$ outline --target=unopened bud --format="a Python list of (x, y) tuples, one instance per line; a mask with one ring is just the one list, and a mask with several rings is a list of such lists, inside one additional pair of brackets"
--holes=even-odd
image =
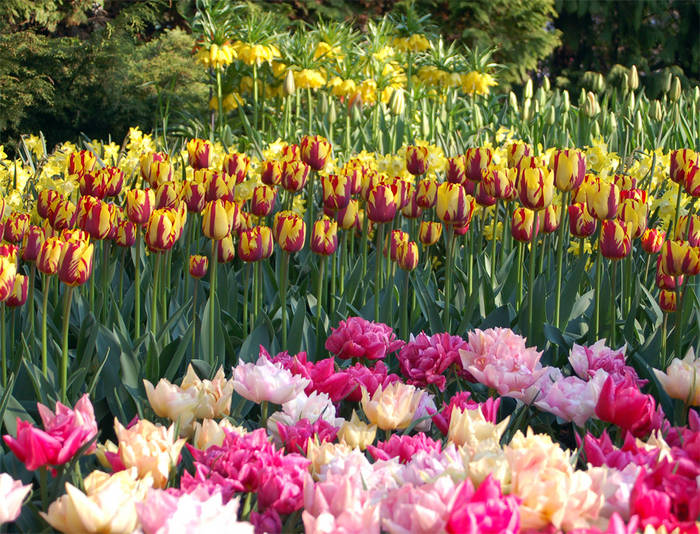
[(657, 121), (661, 121), (663, 117), (663, 113), (661, 105), (658, 100), (653, 100), (650, 107), (650, 115), (653, 120)]
[(682, 90), (681, 82), (678, 76), (674, 76), (669, 97), (672, 102), (679, 100), (681, 96)]
[(334, 99), (330, 99), (329, 109), (328, 114), (328, 118), (329, 124), (333, 124), (337, 121), (337, 116), (336, 107)]
[(630, 92), (628, 96), (626, 113), (627, 116), (631, 116), (634, 113), (636, 105), (634, 93)]
[(551, 89), (551, 84), (548, 76), (544, 76), (543, 81), (542, 87), (544, 88), (545, 92), (549, 92)]
[(596, 118), (593, 122), (591, 131), (593, 138), (600, 138), (601, 134), (601, 132), (599, 124), (597, 119)]
[(522, 117), (524, 121), (528, 121), (530, 117), (531, 99), (527, 98), (524, 100), (522, 112)]
[(605, 87), (605, 80), (602, 74), (601, 73), (597, 73), (594, 79), (594, 88), (595, 92), (599, 93), (604, 91)]
[(546, 122), (550, 125), (554, 125), (556, 121), (556, 114), (555, 110), (553, 106), (548, 106), (547, 111)]
[(524, 89), (524, 98), (527, 99), (531, 99), (533, 95), (533, 84), (532, 79), (529, 78), (526, 83)]
[(668, 93), (670, 91), (672, 82), (673, 75), (669, 70), (666, 75), (664, 79), (664, 83), (663, 90), (664, 93)]
[(512, 110), (517, 114), (519, 109), (517, 97), (513, 91), (509, 91), (509, 105)]
[(402, 88), (396, 88), (393, 93), (390, 102), (390, 108), (392, 113), (397, 116), (403, 114), (405, 107), (405, 103), (404, 92)]
[(633, 65), (630, 70), (628, 81), (628, 86), (631, 91), (635, 91), (639, 86), (639, 77), (636, 65)]
[(587, 98), (587, 94), (585, 89), (581, 87), (581, 91), (579, 96), (578, 105), (579, 107), (583, 107), (585, 105)]
[(563, 106), (564, 112), (568, 112), (570, 108), (570, 96), (568, 91), (564, 90), (562, 93), (563, 99)]
[(612, 112), (611, 111), (609, 121), (610, 119), (610, 127), (613, 131), (617, 130), (617, 122), (616, 115)]
[(474, 125), (477, 129), (481, 129), (484, 125), (484, 123), (482, 115), (479, 107), (477, 106), (474, 110), (474, 115), (473, 117)]
[(588, 92), (585, 104), (584, 105), (584, 112), (587, 116), (591, 117), (596, 116), (600, 109), (595, 96), (592, 92)]
[(641, 131), (643, 127), (643, 123), (641, 114), (639, 110), (638, 110), (635, 115), (635, 121), (634, 125), (636, 130)]
[(544, 89), (541, 87), (539, 87), (536, 93), (536, 97), (535, 98), (540, 107), (540, 108), (544, 107), (546, 96)]
[(294, 76), (292, 70), (287, 70), (284, 85), (284, 90), (287, 95), (293, 95), (296, 89), (295, 84)]

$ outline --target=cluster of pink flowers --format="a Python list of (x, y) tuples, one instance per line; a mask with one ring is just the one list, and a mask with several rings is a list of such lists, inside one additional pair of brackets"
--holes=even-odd
[(451, 366), (459, 361), (459, 350), (468, 347), (465, 341), (459, 336), (452, 336), (448, 333), (435, 334), (429, 337), (422, 331), (417, 337), (411, 336), (410, 340), (400, 349), (398, 357), (402, 374), (408, 379), (408, 383), (416, 386), (425, 387), (431, 384), (436, 385), (440, 391), (444, 391), (446, 384), (446, 378), (444, 374)]
[(377, 360), (384, 359), (387, 354), (397, 351), (404, 345), (403, 341), (397, 339), (391, 327), (382, 323), (375, 323), (359, 317), (351, 317), (344, 321), (340, 321), (339, 326), (333, 329), (325, 344), (325, 349), (340, 359), (358, 359)]

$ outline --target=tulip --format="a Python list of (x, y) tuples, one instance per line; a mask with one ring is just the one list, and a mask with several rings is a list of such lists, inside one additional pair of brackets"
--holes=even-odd
[(371, 423), (384, 430), (388, 431), (408, 428), (425, 392), (412, 386), (397, 381), (385, 387), (379, 386), (371, 397), (363, 386), (362, 391), (362, 398), (361, 403), (363, 410)]
[(700, 162), (700, 156), (692, 150), (687, 148), (685, 149), (675, 150), (671, 152), (670, 159), (669, 178), (674, 182), (681, 185), (685, 182), (687, 169), (690, 169), (695, 166)]
[(631, 238), (640, 238), (647, 226), (647, 206), (639, 200), (628, 198), (622, 201), (619, 209), (617, 218), (628, 225), (628, 231)]
[(700, 215), (697, 214), (693, 215), (684, 215), (679, 218), (675, 230), (675, 240), (687, 240), (692, 247), (700, 246)]
[(333, 254), (336, 250), (338, 245), (337, 228), (337, 222), (325, 217), (315, 222), (313, 228), (311, 239), (311, 249), (314, 253), (325, 256)]
[(615, 184), (606, 182), (601, 180), (598, 180), (586, 190), (586, 202), (588, 210), (592, 216), (599, 220), (612, 219), (617, 216), (618, 209), (620, 202), (620, 193), (618, 188)]
[(261, 181), (268, 186), (273, 186), (281, 184), (282, 171), (280, 163), (275, 160), (267, 160), (262, 162), (260, 173)]
[(264, 184), (256, 187), (253, 191), (253, 195), (251, 199), (251, 210), (254, 215), (261, 217), (268, 216), (274, 208), (277, 192), (276, 188)]
[(42, 244), (39, 251), (36, 264), (39, 271), (48, 275), (57, 274), (63, 243), (59, 238), (53, 237), (48, 237)]
[(116, 245), (127, 248), (133, 246), (136, 241), (136, 227), (133, 222), (126, 220), (121, 220), (117, 226), (117, 231), (115, 239)]
[(429, 166), (428, 155), (428, 148), (423, 146), (408, 146), (406, 149), (406, 168), (409, 173), (415, 176), (419, 176), (425, 174), (428, 170)]
[(493, 158), (493, 154), (491, 150), (487, 148), (468, 148), (465, 157), (465, 173), (468, 180), (475, 182), (480, 182), (482, 181)]
[(547, 234), (555, 232), (559, 228), (561, 220), (561, 212), (560, 207), (553, 204), (550, 204), (544, 211), (543, 223), (542, 228), (542, 233)]
[(397, 259), (399, 267), (404, 270), (409, 271), (413, 270), (417, 267), (419, 258), (418, 247), (415, 241), (405, 241), (398, 244)]
[(197, 182), (187, 181), (182, 185), (182, 198), (186, 205), (189, 212), (196, 213), (201, 213), (206, 205), (206, 184)]
[(529, 167), (521, 170), (518, 182), (518, 191), (520, 200), (524, 207), (533, 210), (542, 210), (546, 208), (551, 204), (554, 188), (553, 173), (547, 169), (540, 167), (531, 168)]
[(92, 170), (94, 168), (96, 161), (96, 157), (90, 150), (84, 150), (70, 153), (68, 160), (68, 175), (81, 175)]
[[(398, 249), (401, 244), (409, 241), (409, 234), (401, 230), (392, 230), (389, 237), (389, 255), (390, 259), (394, 262), (398, 261)], [(387, 252), (385, 248), (384, 253), (385, 257)]]
[(485, 193), (497, 199), (510, 200), (517, 198), (517, 192), (514, 186), (516, 177), (516, 170), (493, 167), (488, 169), (481, 184), (480, 189), (483, 189)]
[(291, 193), (299, 192), (305, 186), (311, 167), (305, 163), (299, 160), (284, 162), (282, 169), (281, 182), (282, 187)]
[(678, 276), (684, 273), (683, 267), (687, 257), (693, 251), (687, 242), (681, 241), (666, 240), (662, 245), (660, 259), (660, 266), (663, 273), (673, 276)]
[(483, 186), (483, 182), (478, 184), (474, 182), (467, 181), (465, 185), (465, 192), (469, 195), (475, 196), (475, 199), (478, 205), (485, 207), (488, 207), (496, 204), (497, 200), (496, 198), (488, 194)]
[(532, 153), (532, 148), (527, 144), (521, 141), (514, 141), (506, 146), (508, 167), (513, 168), (517, 168), (521, 160), (524, 156), (528, 156)]
[(172, 208), (170, 209), (177, 208), (180, 198), (180, 187), (173, 182), (166, 182), (159, 185), (156, 190), (155, 197), (156, 204), (155, 205), (156, 209)]
[(391, 221), (395, 216), (398, 206), (397, 200), (394, 195), (390, 186), (380, 183), (375, 186), (370, 190), (367, 203), (367, 215), (371, 221), (378, 223), (383, 223)]
[(232, 235), (230, 234), (221, 240), (217, 242), (217, 257), (218, 263), (227, 263), (233, 260), (235, 256), (236, 249), (234, 244)]
[(422, 244), (428, 246), (435, 244), (439, 240), (442, 233), (442, 224), (438, 222), (422, 221), (419, 230), (419, 239)]
[(376, 436), (377, 426), (372, 424), (365, 423), (359, 419), (356, 412), (353, 410), (351, 420), (344, 423), (338, 431), (337, 437), (340, 443), (344, 443), (353, 448), (358, 448), (364, 450), (373, 443)]
[[(161, 209), (153, 211), (148, 221), (146, 228), (145, 240), (149, 250), (156, 252), (162, 252), (170, 249), (181, 234), (182, 228), (182, 222), (181, 217), (178, 211), (173, 209)], [(203, 216), (203, 224), (205, 219)]]
[(463, 155), (459, 155), (454, 157), (448, 158), (445, 172), (446, 180), (451, 183), (464, 184), (466, 180), (466, 157)]
[(322, 177), (322, 187), (324, 207), (331, 210), (338, 210), (347, 206), (350, 200), (351, 194), (351, 181), (346, 175), (332, 175)]
[(231, 232), (231, 225), (223, 200), (215, 200), (207, 203), (202, 215), (202, 232), (207, 238), (215, 240), (221, 240)]
[(418, 184), (416, 194), (416, 202), (421, 208), (427, 209), (435, 206), (437, 199), (438, 184), (437, 181), (429, 179), (423, 179)]
[(189, 158), (189, 164), (196, 170), (210, 167), (213, 159), (213, 148), (210, 142), (202, 139), (192, 139), (187, 142), (186, 146)]
[[(158, 163), (162, 162), (166, 163), (169, 161), (169, 157), (167, 153), (157, 152), (146, 152), (141, 155), (139, 161), (139, 169), (141, 177), (144, 181), (150, 184), (153, 183), (159, 183), (159, 178), (151, 178), (151, 169), (158, 170), (160, 169), (157, 167), (152, 167), (153, 163)], [(172, 178), (168, 177), (165, 181), (168, 181)]]
[(451, 225), (459, 225), (470, 221), (476, 204), (475, 198), (467, 195), (462, 185), (444, 182), (438, 187), (437, 194), (436, 212), (438, 217), (446, 224)]
[[(49, 215), (49, 208), (54, 202), (62, 197), (60, 193), (54, 190), (42, 190), (37, 196), (36, 208), (39, 215), (42, 219), (47, 219)], [(3, 208), (2, 212), (4, 212), (4, 203)]]
[(696, 198), (700, 196), (700, 161), (694, 165), (686, 167), (685, 176), (684, 180), (683, 185), (687, 193), (691, 196)]
[(87, 195), (101, 199), (104, 198), (107, 184), (104, 175), (100, 172), (96, 172), (94, 173), (86, 173), (79, 177), (79, 190), (81, 195)]
[(93, 254), (94, 246), (86, 241), (76, 240), (70, 240), (63, 244), (61, 250), (57, 273), (60, 280), (69, 286), (73, 287), (85, 283), (92, 273), (93, 261)]
[(270, 228), (265, 226), (256, 226), (251, 229), (242, 231), (239, 236), (238, 247), (238, 255), (244, 262), (256, 262), (269, 257), (272, 253), (272, 232)]
[(568, 206), (569, 218), (569, 227), (572, 235), (579, 238), (583, 238), (591, 236), (595, 231), (597, 223), (596, 224), (596, 219), (589, 214), (586, 204), (582, 203), (576, 203)]
[[(613, 181), (617, 185), (621, 192), (621, 196), (624, 191), (634, 190), (637, 185), (637, 180), (632, 176), (624, 174), (615, 174)], [(644, 191), (645, 196), (647, 191)]]
[(22, 259), (28, 262), (32, 262), (36, 261), (38, 255), (42, 244), (43, 244), (45, 236), (44, 230), (40, 226), (30, 225), (24, 235), (22, 249)]
[(604, 257), (615, 260), (619, 260), (629, 255), (631, 248), (631, 242), (626, 223), (614, 219), (612, 220), (605, 220), (602, 222), (600, 239), (601, 252)]
[(652, 396), (643, 394), (636, 385), (625, 381), (616, 381), (613, 376), (608, 376), (603, 385), (595, 410), (596, 416), (603, 421), (609, 422), (631, 432), (635, 437), (642, 438), (651, 431), (659, 428), (663, 421), (663, 413)]
[(209, 202), (220, 199), (231, 199), (233, 195), (232, 190), (227, 177), (225, 174), (211, 171), (205, 172), (198, 171), (203, 175), (203, 181), (206, 192), (205, 195), (205, 199)]
[(514, 210), (511, 222), (511, 233), (514, 239), (521, 242), (531, 242), (537, 235), (539, 228), (539, 217), (536, 211), (520, 207)]
[(28, 294), (28, 286), (29, 278), (21, 274), (16, 274), (14, 281), (13, 287), (9, 295), (5, 301), (5, 304), (9, 307), (13, 308), (21, 306), (26, 302)]
[(6, 523), (15, 521), (19, 517), (24, 500), (32, 488), (32, 484), (23, 485), (21, 481), (15, 480), (7, 473), (0, 473), (0, 499), (2, 503), (0, 506), (0, 525)]
[(276, 214), (274, 220), (273, 229), (272, 229), (275, 240), (282, 250), (290, 253), (297, 252), (303, 248), (305, 237), (305, 223), (301, 217), (295, 213), (290, 211), (283, 211)]
[(683, 401), (686, 406), (700, 406), (700, 383), (698, 383), (698, 375), (700, 375), (700, 359), (696, 358), (692, 348), (691, 348), (683, 359), (675, 358), (667, 369), (665, 373), (657, 369), (653, 369), (654, 373), (669, 397)]
[(104, 196), (107, 197), (116, 197), (121, 193), (124, 180), (124, 172), (117, 167), (106, 167), (100, 172), (103, 174), (106, 185)]
[(128, 219), (137, 225), (142, 226), (147, 223), (155, 207), (155, 195), (152, 189), (141, 190), (139, 189), (128, 190), (126, 197), (126, 214)]
[(361, 222), (359, 218), (359, 204), (357, 200), (351, 199), (346, 207), (340, 209), (337, 213), (337, 220), (341, 228), (345, 230), (349, 230), (353, 228), (361, 228)]
[[(85, 205), (84, 218), (82, 222), (79, 215), (79, 225), (83, 229), (93, 238), (99, 240), (105, 239), (109, 234), (112, 228), (111, 219), (111, 214), (107, 204), (95, 198), (93, 202)], [(88, 199), (93, 197), (83, 197), (83, 199)]]
[(304, 136), (301, 141), (300, 146), (300, 155), (302, 161), (316, 171), (323, 169), (330, 157), (332, 148), (330, 143), (324, 137), (316, 135), (317, 136)]
[(5, 224), (4, 233), (4, 239), (12, 243), (20, 243), (23, 241), (24, 235), (29, 226), (29, 215), (24, 213), (15, 212), (15, 213), (10, 214)]
[(664, 312), (668, 313), (672, 313), (676, 312), (676, 303), (677, 295), (675, 291), (671, 290), (661, 290), (659, 294), (659, 306)]
[[(657, 261), (657, 270), (655, 278), (655, 282), (658, 288), (664, 290), (674, 290), (678, 287), (682, 286), (684, 278), (683, 276), (673, 276), (665, 274), (659, 267), (660, 262)], [(657, 260), (660, 259), (658, 256)]]
[(191, 255), (189, 259), (189, 273), (193, 278), (198, 279), (203, 278), (206, 274), (208, 267), (209, 260), (206, 256), (196, 255)]
[(550, 162), (550, 168), (554, 175), (555, 186), (562, 192), (568, 192), (578, 188), (583, 182), (586, 171), (586, 165), (585, 156), (581, 151), (572, 149), (557, 150)]
[(236, 184), (242, 183), (245, 179), (247, 175), (250, 163), (250, 158), (244, 154), (234, 152), (226, 155), (223, 160), (222, 167), (222, 171), (233, 178), (234, 178)]

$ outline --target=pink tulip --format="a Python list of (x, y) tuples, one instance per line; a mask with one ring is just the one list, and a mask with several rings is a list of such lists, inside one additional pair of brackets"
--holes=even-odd
[(424, 451), (430, 454), (440, 454), (442, 442), (431, 439), (422, 432), (412, 436), (393, 434), (388, 441), (380, 442), (375, 446), (371, 445), (367, 447), (368, 451), (375, 460), (389, 460), (394, 457), (398, 458), (401, 463), (408, 463), (418, 451)]
[(632, 381), (624, 381), (616, 382), (613, 376), (609, 376), (603, 385), (595, 411), (596, 414), (601, 420), (615, 424), (626, 430), (630, 431), (635, 437), (643, 437), (653, 430), (660, 428), (663, 421), (663, 412), (652, 396), (643, 394)]
[(391, 534), (428, 534), (443, 531), (446, 522), (450, 511), (450, 502), (455, 490), (455, 484), (449, 476), (442, 476), (435, 483), (416, 486), (406, 484), (390, 492), (381, 504), (382, 526), (385, 531)]
[(429, 337), (423, 331), (416, 337), (411, 336), (408, 343), (402, 347), (398, 355), (402, 374), (408, 378), (408, 383), (415, 386), (424, 387), (430, 384), (434, 384), (443, 392), (446, 385), (445, 372), (451, 365), (459, 360), (459, 350), (468, 348), (467, 344), (460, 336), (452, 336), (448, 333), (436, 334)]
[(516, 534), (519, 530), (519, 509), (520, 499), (512, 495), (506, 496), (502, 494), (499, 481), (498, 483), (490, 474), (475, 492), (471, 480), (467, 479), (461, 484), (455, 497), (446, 528), (447, 532), (451, 534)]
[(0, 473), (0, 525), (14, 521), (19, 517), (24, 499), (31, 490), (31, 484), (23, 485), (21, 481), (15, 480), (7, 473)]
[(312, 424), (308, 419), (304, 418), (292, 425), (286, 425), (282, 423), (277, 423), (280, 440), (284, 445), (286, 451), (290, 453), (295, 452), (307, 455), (307, 440), (316, 438), (320, 442), (330, 442), (335, 441), (338, 429), (323, 419), (318, 419)]
[(443, 403), (442, 409), (432, 415), (432, 420), (441, 433), (446, 436), (449, 429), (453, 408), (456, 407), (461, 410), (468, 409), (480, 409), (486, 421), (496, 424), (498, 421), (498, 414), (501, 398), (488, 398), (484, 403), (477, 403), (470, 398), (470, 392), (464, 391), (456, 394), (451, 398), (449, 404)]
[(359, 317), (351, 317), (344, 321), (340, 321), (338, 327), (334, 328), (331, 334), (326, 341), (325, 348), (340, 359), (361, 358), (373, 360), (383, 359), (387, 354), (398, 350), (404, 345), (403, 341), (396, 339), (396, 335), (390, 327), (382, 323), (371, 322)]

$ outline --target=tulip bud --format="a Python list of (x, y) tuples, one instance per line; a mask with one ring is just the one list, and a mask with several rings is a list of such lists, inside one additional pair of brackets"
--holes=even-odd
[(561, 191), (567, 192), (578, 188), (583, 182), (586, 171), (586, 163), (584, 154), (578, 150), (573, 149), (557, 150), (550, 162), (550, 168), (554, 174), (555, 185)]
[(570, 232), (574, 237), (583, 238), (591, 236), (595, 232), (596, 226), (596, 219), (589, 214), (586, 204), (582, 203), (576, 203), (568, 206)]
[(648, 229), (643, 232), (641, 239), (641, 245), (644, 251), (650, 254), (658, 253), (661, 249), (665, 239), (665, 232), (657, 229)]
[(635, 91), (639, 86), (639, 77), (636, 65), (633, 65), (630, 70), (628, 80), (628, 86), (631, 91)]
[(174, 209), (161, 209), (154, 210), (149, 219), (146, 227), (145, 240), (149, 250), (156, 252), (161, 252), (170, 249), (179, 238), (182, 232), (182, 219), (179, 211)]
[(660, 102), (657, 100), (653, 100), (651, 104), (650, 113), (650, 117), (657, 122), (661, 121), (663, 117), (663, 113)]
[(546, 123), (550, 125), (554, 125), (556, 121), (556, 113), (554, 107), (550, 106), (549, 108), (548, 106), (548, 110), (546, 118)]
[(451, 183), (463, 184), (466, 180), (466, 155), (459, 155), (457, 156), (448, 158), (446, 168), (445, 170), (446, 180)]
[(408, 172), (415, 176), (420, 176), (424, 174), (428, 171), (428, 151), (427, 147), (421, 146), (408, 146), (406, 149), (406, 168)]
[(227, 263), (231, 261), (235, 258), (235, 247), (232, 234), (229, 234), (222, 239), (217, 242), (217, 263)]
[[(253, 262), (268, 258), (272, 255), (273, 247), (272, 232), (269, 227), (263, 226), (256, 226), (240, 233), (238, 244), (238, 254), (241, 259), (246, 262)], [(303, 246), (304, 231), (302, 225), (301, 238), (301, 246)], [(288, 252), (294, 252), (300, 249), (292, 250), (288, 250), (283, 247), (282, 248)]]
[(398, 208), (398, 204), (392, 191), (391, 187), (383, 183), (379, 183), (370, 190), (367, 202), (367, 215), (371, 221), (378, 223), (383, 223), (391, 221), (394, 217)]
[(405, 109), (405, 105), (404, 92), (402, 88), (398, 88), (393, 91), (392, 96), (390, 102), (390, 108), (393, 114), (397, 116), (402, 115)]
[(297, 252), (303, 248), (305, 239), (306, 227), (302, 218), (294, 212), (288, 211), (281, 211), (275, 215), (272, 232), (275, 240), (282, 250), (290, 253)]
[(413, 241), (404, 241), (399, 244), (397, 255), (397, 262), (400, 268), (407, 271), (413, 270), (418, 266), (419, 258), (418, 245)]
[(567, 90), (563, 90), (562, 94), (563, 100), (563, 112), (566, 113), (570, 110), (570, 96), (568, 91)]
[(518, 192), (521, 203), (529, 209), (536, 210), (540, 210), (544, 209), (551, 203), (554, 190), (554, 177), (552, 172), (545, 168), (537, 167), (535, 168), (526, 168), (522, 169), (518, 182)]
[(428, 246), (435, 244), (441, 237), (443, 226), (440, 222), (422, 221), (419, 230), (419, 239), (422, 244)]
[(436, 212), (438, 216), (445, 224), (460, 225), (468, 224), (471, 218), (476, 205), (476, 200), (472, 197), (467, 195), (462, 185), (445, 182), (438, 187), (437, 195)]
[(673, 74), (671, 71), (667, 71), (664, 77), (663, 92), (665, 93), (669, 93), (671, 89)]
[(209, 168), (211, 165), (213, 157), (213, 147), (209, 141), (201, 139), (192, 139), (187, 142), (186, 146), (188, 153), (190, 167), (191, 165), (194, 170)]
[(700, 86), (695, 86), (694, 90), (693, 91), (693, 102), (696, 104), (700, 103)]
[(359, 204), (357, 200), (351, 199), (346, 207), (339, 210), (337, 214), (337, 221), (343, 230), (349, 230), (353, 228), (360, 228), (361, 224), (360, 223), (358, 211), (359, 211)]
[(208, 267), (208, 259), (206, 256), (196, 255), (191, 255), (189, 259), (189, 273), (193, 278), (197, 279), (201, 279), (206, 275)]
[(282, 173), (280, 163), (274, 160), (267, 160), (262, 162), (260, 173), (261, 181), (265, 184), (271, 186), (280, 184)]
[(29, 278), (21, 274), (15, 274), (14, 281), (12, 289), (5, 302), (6, 305), (11, 308), (15, 308), (21, 306), (26, 302), (28, 294), (28, 286)]
[(635, 115), (635, 120), (634, 125), (636, 130), (640, 130), (641, 131), (643, 127), (643, 123), (642, 119), (641, 112), (638, 110)]
[(528, 78), (524, 88), (524, 99), (528, 99), (532, 98), (533, 94), (533, 83), (531, 78)]
[(338, 245), (337, 226), (337, 222), (330, 219), (324, 216), (324, 218), (315, 222), (313, 227), (311, 239), (311, 251), (317, 254), (327, 256), (333, 254), (336, 250)]
[(595, 96), (590, 90), (587, 94), (586, 101), (584, 105), (584, 113), (589, 117), (594, 117), (599, 111), (599, 107)]
[(609, 183), (599, 179), (586, 190), (586, 203), (590, 214), (599, 220), (608, 219), (612, 219), (616, 217), (620, 201), (620, 193), (618, 187), (613, 183)]
[(295, 82), (293, 72), (291, 69), (288, 69), (285, 77), (284, 86), (283, 84), (285, 95), (293, 95), (296, 90)]
[(281, 178), (281, 184), (284, 189), (290, 192), (295, 193), (301, 190), (306, 183), (311, 167), (302, 161), (297, 160), (283, 163)]
[(612, 220), (604, 220), (602, 223), (599, 246), (600, 246), (602, 255), (607, 258), (617, 260), (621, 259), (629, 255), (631, 248), (631, 243), (627, 228), (627, 224), (618, 220), (614, 219)]
[(136, 227), (133, 222), (126, 220), (121, 220), (117, 225), (117, 229), (115, 241), (118, 246), (125, 247), (130, 247), (134, 245), (136, 238)]
[(344, 175), (332, 175), (326, 176), (322, 176), (321, 180), (322, 186), (324, 208), (335, 210), (341, 209), (348, 205), (351, 195), (351, 181)]
[(536, 211), (521, 207), (517, 207), (513, 213), (511, 223), (511, 233), (514, 239), (521, 242), (531, 242), (538, 232), (539, 228), (539, 217)]
[(519, 109), (517, 97), (513, 91), (509, 91), (509, 107), (517, 114), (519, 111)]
[(79, 177), (79, 190), (81, 195), (87, 195), (102, 199), (105, 195), (106, 185), (103, 174), (99, 172), (87, 172)]
[(21, 243), (29, 226), (29, 215), (24, 213), (15, 212), (15, 213), (10, 214), (6, 222), (4, 230), (4, 239), (12, 243)]
[(491, 150), (487, 148), (470, 148), (466, 150), (465, 159), (465, 172), (467, 179), (476, 182), (481, 182), (493, 158), (493, 154)]
[(522, 120), (526, 122), (529, 121), (530, 117), (531, 99), (527, 98), (524, 101), (523, 105), (522, 114)]
[(614, 131), (616, 131), (618, 127), (617, 121), (615, 113), (611, 112), (610, 115), (610, 129)]
[(679, 100), (681, 96), (682, 92), (682, 88), (680, 79), (678, 76), (674, 76), (671, 88), (669, 95), (670, 102), (675, 102)]
[(675, 291), (661, 290), (659, 296), (659, 305), (662, 310), (667, 313), (672, 313), (676, 312), (676, 295)]
[(92, 171), (97, 160), (95, 155), (90, 150), (84, 150), (71, 153), (68, 158), (68, 174), (81, 176), (85, 173)]
[(127, 192), (126, 199), (126, 213), (129, 220), (140, 226), (144, 225), (150, 217), (155, 205), (155, 195), (152, 189), (141, 190), (134, 189)]
[(434, 180), (424, 179), (418, 183), (416, 194), (416, 201), (419, 206), (425, 209), (429, 209), (435, 205), (437, 198), (438, 183)]
[(304, 136), (301, 141), (300, 145), (302, 161), (308, 165), (313, 169), (317, 171), (324, 168), (331, 155), (331, 144), (324, 137), (316, 135), (317, 136)]
[(547, 234), (555, 232), (559, 227), (561, 219), (561, 211), (560, 206), (551, 204), (544, 211), (544, 215), (542, 229), (542, 233)]
[(41, 272), (49, 275), (56, 274), (61, 253), (63, 243), (59, 238), (53, 237), (48, 237), (42, 244), (39, 250), (36, 263), (37, 269)]
[(545, 92), (549, 92), (551, 89), (551, 85), (549, 77), (545, 75), (543, 79), (543, 84), (542, 86)]
[(31, 262), (36, 261), (38, 255), (45, 238), (45, 231), (40, 227), (32, 224), (25, 233), (24, 235), (22, 247), (22, 258), (24, 261)]
[(686, 149), (675, 150), (671, 151), (670, 156), (669, 176), (672, 181), (679, 184), (684, 184), (690, 172), (694, 175), (698, 172), (692, 169), (700, 164), (700, 154), (697, 153), (690, 149), (684, 148)]
[(69, 240), (62, 245), (57, 274), (60, 280), (67, 285), (72, 286), (80, 285), (86, 282), (92, 273), (94, 245), (86, 241), (78, 240)]

